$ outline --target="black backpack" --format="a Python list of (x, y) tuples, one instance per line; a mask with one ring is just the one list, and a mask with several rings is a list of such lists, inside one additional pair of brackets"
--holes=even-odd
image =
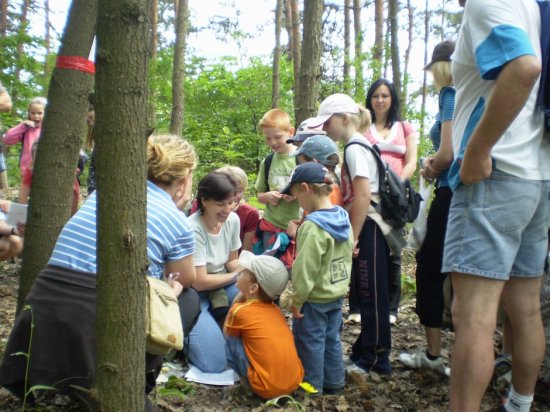
[(420, 204), (422, 197), (414, 189), (409, 179), (402, 180), (389, 166), (380, 156), (379, 150), (377, 146), (372, 146), (365, 142), (356, 140), (347, 144), (344, 149), (344, 165), (347, 170), (347, 165), (345, 155), (345, 151), (350, 145), (357, 144), (368, 149), (373, 155), (378, 165), (379, 179), (380, 186), (379, 191), (380, 199), (380, 203), (378, 204), (371, 200), (371, 203), (382, 217), (385, 222), (395, 228), (403, 228), (407, 222), (410, 223), (414, 221), (418, 215)]
[(541, 42), (542, 64), (542, 71), (540, 81), (540, 86), (538, 94), (537, 103), (538, 105), (544, 113), (544, 119), (546, 131), (550, 133), (550, 1), (546, 0), (537, 0), (540, 9), (541, 19)]

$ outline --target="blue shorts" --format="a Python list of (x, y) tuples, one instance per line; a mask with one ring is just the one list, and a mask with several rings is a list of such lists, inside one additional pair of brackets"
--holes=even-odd
[(550, 225), (550, 181), (537, 181), (521, 179), (495, 169), (489, 178), (477, 184), (466, 186), (462, 185), (454, 192), (449, 213), (442, 272), (454, 272), (475, 275), (498, 280), (507, 280), (511, 277), (540, 277), (543, 272), (548, 243), (548, 229)]

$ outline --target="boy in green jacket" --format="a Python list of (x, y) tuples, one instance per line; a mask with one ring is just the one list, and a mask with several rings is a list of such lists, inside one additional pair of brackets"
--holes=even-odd
[(304, 380), (314, 386), (320, 394), (337, 394), (343, 391), (345, 378), (342, 349), (339, 332), (341, 324), (343, 299), (348, 290), (352, 261), (353, 239), (349, 217), (346, 211), (338, 206), (334, 206), (329, 198), (332, 188), (332, 181), (328, 170), (321, 163), (309, 162), (297, 167), (293, 173), (290, 182), (282, 192), (296, 197), (301, 207), (308, 213), (297, 233), (297, 256), (292, 268), (293, 296), (292, 294), (293, 330), (297, 350), (305, 371)]

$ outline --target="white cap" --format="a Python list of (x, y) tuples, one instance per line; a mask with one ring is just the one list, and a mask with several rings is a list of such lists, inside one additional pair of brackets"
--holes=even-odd
[(326, 98), (320, 105), (317, 117), (307, 120), (307, 127), (312, 128), (320, 127), (322, 125), (334, 114), (341, 114), (345, 113), (358, 114), (359, 110), (357, 103), (348, 95), (340, 93), (336, 93)]
[(286, 287), (289, 279), (288, 272), (283, 263), (278, 259), (274, 257), (266, 255), (255, 255), (249, 251), (243, 250), (239, 257), (239, 264), (250, 271), (255, 275), (257, 281), (263, 290), (269, 297), (274, 299), (282, 293)]

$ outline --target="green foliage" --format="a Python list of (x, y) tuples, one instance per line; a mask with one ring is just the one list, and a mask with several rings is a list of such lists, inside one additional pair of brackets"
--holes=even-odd
[(184, 399), (195, 394), (196, 390), (196, 385), (185, 380), (174, 376), (170, 376), (166, 384), (162, 387), (157, 389), (157, 395), (161, 397), (177, 398)]

